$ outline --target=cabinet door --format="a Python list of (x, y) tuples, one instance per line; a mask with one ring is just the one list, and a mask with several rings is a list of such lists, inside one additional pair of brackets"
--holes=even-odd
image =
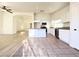
[(70, 36), (70, 31), (68, 30), (62, 30), (64, 29), (61, 30), (60, 28), (59, 32), (59, 36), (60, 40), (61, 40), (67, 43), (68, 44), (69, 44)]

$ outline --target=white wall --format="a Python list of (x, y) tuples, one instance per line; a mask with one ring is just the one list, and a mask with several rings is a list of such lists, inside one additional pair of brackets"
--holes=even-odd
[(14, 33), (13, 20), (13, 14), (10, 13), (2, 9), (0, 9), (0, 34), (14, 34), (15, 32)]
[(2, 34), (2, 30), (3, 20), (3, 13), (1, 9), (0, 10), (0, 34)]
[(12, 13), (7, 12), (4, 10), (0, 9), (0, 34), (13, 34), (17, 32), (15, 31), (24, 30), (28, 30), (26, 29), (30, 28), (30, 23), (32, 23), (32, 27), (33, 27), (34, 15), (33, 13), (20, 13), (14, 14), (16, 13), (10, 14)]
[(50, 15), (47, 13), (36, 13), (35, 16), (35, 20), (49, 20), (50, 19)]
[(14, 33), (13, 28), (13, 15), (11, 13), (5, 12), (3, 14), (3, 34), (13, 34)]
[(14, 19), (16, 26), (15, 24), (16, 28), (16, 31), (25, 30), (26, 30), (30, 28), (30, 23), (33, 23), (33, 19), (34, 21), (33, 17), (34, 19), (33, 13), (31, 13), (21, 14), (23, 13), (14, 15), (13, 19)]

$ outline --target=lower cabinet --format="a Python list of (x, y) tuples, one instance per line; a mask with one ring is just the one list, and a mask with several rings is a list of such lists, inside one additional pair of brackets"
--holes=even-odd
[(50, 28), (49, 30), (48, 28), (48, 33), (53, 34), (51, 35), (55, 36), (55, 29), (54, 28)]
[(68, 30), (59, 29), (59, 39), (67, 43), (68, 44), (69, 44), (70, 38), (70, 31)]

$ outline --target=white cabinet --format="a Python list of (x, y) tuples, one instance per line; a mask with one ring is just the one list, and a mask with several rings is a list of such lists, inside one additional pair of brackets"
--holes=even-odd
[(71, 15), (70, 20), (70, 26), (71, 38), (69, 45), (74, 48), (79, 49), (79, 3), (77, 2), (72, 3), (74, 2), (70, 3), (70, 17)]
[(70, 38), (70, 30), (63, 29), (59, 29), (59, 36), (60, 40), (64, 41), (65, 42), (68, 44), (69, 44)]
[(46, 37), (46, 29), (29, 29), (29, 37)]
[(55, 36), (55, 29), (54, 28), (50, 28), (49, 30), (48, 28), (48, 32), (53, 35)]
[(11, 13), (5, 12), (3, 14), (3, 34), (13, 34), (13, 17)]

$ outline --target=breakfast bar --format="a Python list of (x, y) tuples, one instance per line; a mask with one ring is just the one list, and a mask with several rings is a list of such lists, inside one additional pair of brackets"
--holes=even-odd
[(29, 29), (29, 37), (46, 37), (46, 29)]

